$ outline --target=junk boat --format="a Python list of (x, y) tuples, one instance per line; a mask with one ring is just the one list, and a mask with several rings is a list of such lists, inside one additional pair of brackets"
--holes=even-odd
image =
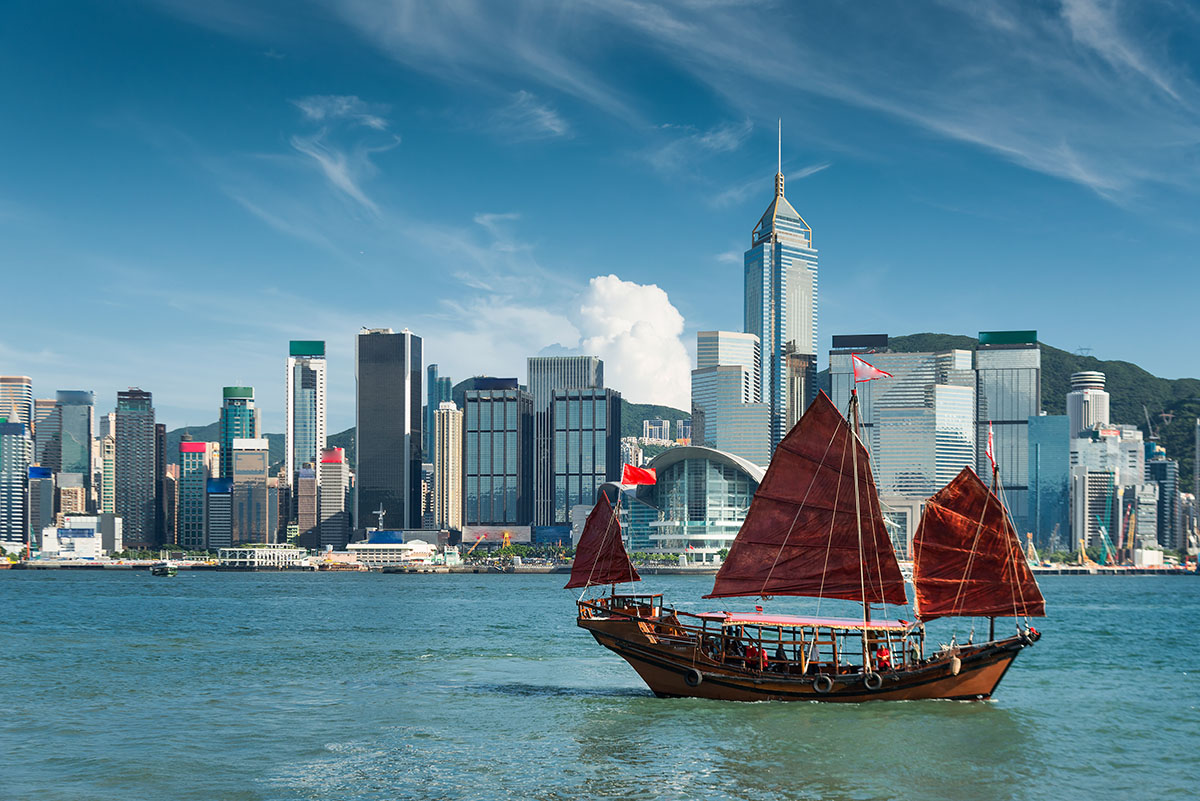
[[(1018, 654), (1041, 637), (1028, 619), (1044, 615), (1044, 601), (1000, 496), (994, 464), (992, 489), (969, 467), (929, 500), (913, 541), (914, 621), (878, 618), (883, 605), (907, 606), (905, 583), (884, 522), (867, 451), (858, 435), (858, 398), (854, 392), (845, 417), (822, 391), (778, 447), (707, 598), (802, 596), (858, 602), (863, 614), (849, 619), (767, 613), (760, 604), (753, 612), (716, 611), (695, 614), (664, 606), (662, 594), (619, 594), (615, 584), (641, 581), (622, 544), (619, 511), (603, 493), (586, 521), (567, 588), (582, 588), (576, 621), (602, 645), (624, 658), (657, 696), (743, 701), (780, 700), (839, 702), (930, 699), (976, 700), (990, 698)], [(950, 616), (991, 618), (988, 640), (927, 647), (924, 623)], [(996, 617), (1015, 618), (1015, 633), (996, 638)], [(611, 594), (587, 598), (589, 587), (612, 585)]]

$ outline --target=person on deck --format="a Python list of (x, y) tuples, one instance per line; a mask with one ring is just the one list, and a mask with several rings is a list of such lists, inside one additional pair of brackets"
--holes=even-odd
[(885, 645), (877, 648), (875, 653), (876, 669), (879, 671), (889, 671), (892, 669), (890, 659), (890, 651)]

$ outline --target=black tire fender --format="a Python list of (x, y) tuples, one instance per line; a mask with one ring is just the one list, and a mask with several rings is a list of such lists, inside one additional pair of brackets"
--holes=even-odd
[(875, 691), (880, 689), (883, 684), (883, 678), (879, 673), (869, 672), (864, 677), (863, 681), (864, 685), (868, 690)]
[(697, 668), (689, 668), (684, 675), (684, 680), (687, 685), (691, 687), (697, 687), (703, 682), (703, 675)]
[(819, 674), (813, 680), (813, 687), (816, 692), (821, 694), (825, 694), (831, 691), (833, 687), (833, 680), (830, 676), (823, 674)]

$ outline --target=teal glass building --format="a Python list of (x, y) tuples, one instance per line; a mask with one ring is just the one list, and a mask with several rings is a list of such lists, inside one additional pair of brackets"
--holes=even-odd
[(220, 477), (233, 479), (233, 439), (238, 438), (259, 438), (260, 411), (254, 407), (254, 387), (223, 387), (223, 405), (220, 412)]
[(1029, 502), (1028, 527), (1020, 534), (1032, 533), (1037, 547), (1043, 548), (1049, 545), (1052, 536), (1057, 536), (1059, 541), (1070, 541), (1070, 457), (1069, 418), (1065, 415), (1040, 415), (1028, 417), (1028, 480)]

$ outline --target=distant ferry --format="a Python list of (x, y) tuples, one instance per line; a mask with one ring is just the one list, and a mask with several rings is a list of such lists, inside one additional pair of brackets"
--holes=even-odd
[(150, 569), (151, 576), (171, 577), (176, 576), (178, 572), (177, 566), (169, 562), (164, 561), (153, 564)]

